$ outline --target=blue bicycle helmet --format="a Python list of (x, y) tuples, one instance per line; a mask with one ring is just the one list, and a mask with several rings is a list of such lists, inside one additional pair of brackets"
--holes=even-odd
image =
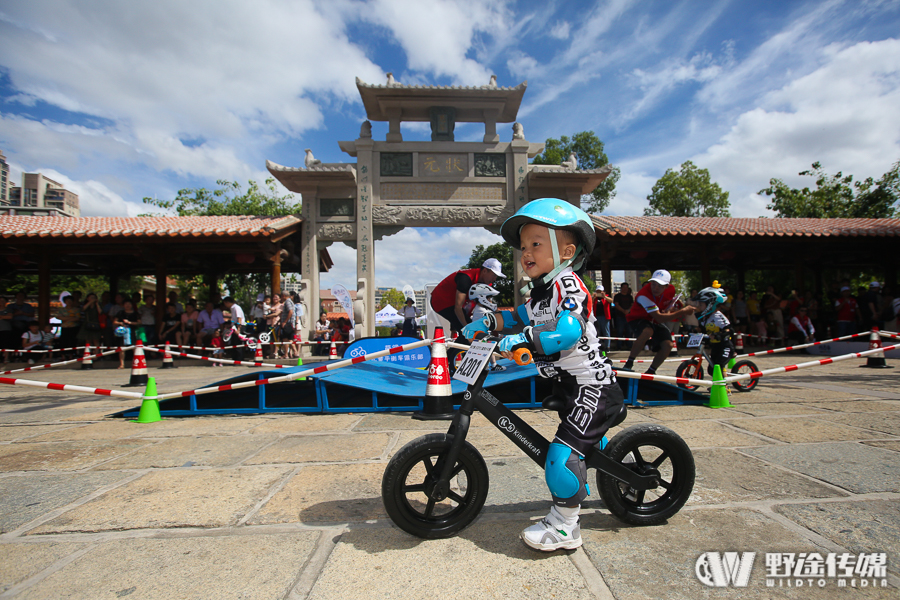
[(576, 272), (582, 267), (586, 259), (593, 251), (596, 244), (596, 236), (592, 220), (583, 210), (563, 200), (552, 198), (542, 198), (531, 201), (504, 222), (501, 228), (501, 236), (516, 249), (520, 248), (520, 231), (523, 226), (530, 223), (540, 224), (552, 229), (565, 229), (573, 232), (579, 241), (574, 257), (561, 262), (556, 236), (550, 236), (555, 268), (540, 280), (531, 282), (520, 291), (524, 294), (536, 284), (548, 282), (561, 271), (571, 265)]
[(720, 288), (708, 287), (703, 289), (697, 294), (696, 299), (698, 301), (706, 304), (706, 309), (701, 313), (700, 318), (704, 318), (717, 310), (718, 306), (726, 302), (727, 298), (726, 293)]

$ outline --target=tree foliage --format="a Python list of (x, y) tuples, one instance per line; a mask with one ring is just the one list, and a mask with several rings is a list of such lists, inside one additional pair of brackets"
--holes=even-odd
[(513, 306), (514, 298), (513, 282), (514, 274), (514, 263), (512, 247), (505, 243), (501, 242), (489, 246), (477, 245), (473, 251), (467, 264), (461, 268), (465, 269), (480, 268), (487, 259), (494, 258), (500, 260), (502, 272), (508, 277), (497, 279), (494, 286), (500, 293), (494, 298), (499, 306), (506, 307)]
[(381, 301), (376, 310), (376, 312), (381, 310), (389, 304), (398, 310), (404, 306), (406, 299), (403, 293), (395, 288), (386, 291), (382, 296)]
[(707, 217), (730, 217), (728, 192), (722, 190), (718, 184), (711, 182), (708, 170), (698, 168), (689, 160), (681, 165), (679, 172), (668, 168), (663, 176), (655, 183), (648, 198), (649, 207), (644, 210), (644, 216)]
[[(609, 160), (604, 151), (604, 144), (591, 130), (575, 133), (571, 138), (562, 135), (560, 139), (550, 138), (546, 140), (544, 151), (533, 159), (533, 164), (559, 165), (568, 158), (570, 154), (574, 152), (578, 161), (578, 168), (584, 170), (601, 168), (609, 164)], [(609, 176), (596, 188), (588, 195), (582, 196), (582, 204), (588, 213), (599, 213), (606, 209), (610, 202), (616, 196), (615, 187), (620, 177), (620, 171), (618, 167), (613, 167)]]
[[(301, 204), (292, 193), (281, 195), (274, 178), (268, 178), (262, 187), (254, 180), (248, 181), (248, 187), (245, 192), (240, 183), (226, 180), (217, 180), (218, 188), (211, 191), (204, 188), (181, 189), (174, 200), (162, 200), (144, 197), (144, 203), (173, 212), (180, 216), (230, 216), (243, 215), (284, 216), (300, 212)], [(240, 274), (230, 273), (222, 277), (222, 282), (230, 295), (242, 306), (247, 307), (255, 303), (257, 293), (265, 291), (269, 285), (269, 273)], [(206, 297), (206, 290), (201, 289), (199, 297)]]
[(832, 176), (826, 173), (819, 162), (813, 163), (811, 170), (800, 171), (799, 175), (815, 177), (816, 189), (805, 187), (801, 189), (791, 188), (779, 179), (771, 178), (769, 187), (757, 192), (772, 197), (772, 203), (766, 207), (776, 212), (776, 217), (787, 218), (890, 218), (900, 215), (900, 160), (877, 181), (870, 177), (861, 181), (854, 181), (853, 175), (844, 176), (841, 171)]

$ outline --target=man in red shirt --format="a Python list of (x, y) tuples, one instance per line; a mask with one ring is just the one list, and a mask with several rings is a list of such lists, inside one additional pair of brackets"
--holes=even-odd
[(856, 323), (862, 320), (861, 314), (856, 299), (852, 297), (850, 287), (844, 285), (841, 289), (841, 296), (835, 301), (835, 308), (837, 313), (836, 320), (836, 327), (837, 337), (842, 337), (856, 333)]
[(460, 331), (470, 320), (465, 311), (469, 290), (474, 283), (482, 283), (491, 285), (499, 278), (506, 278), (501, 269), (501, 262), (495, 258), (486, 259), (481, 268), (461, 270), (449, 275), (434, 288), (431, 295), (431, 308), (450, 323), (450, 329), (454, 334)]
[(689, 305), (679, 309), (674, 309), (676, 301), (674, 286), (670, 285), (671, 275), (667, 270), (657, 270), (637, 294), (627, 318), (636, 340), (632, 347), (628, 360), (622, 368), (627, 371), (632, 369), (634, 359), (649, 341), (651, 350), (656, 353), (647, 374), (655, 374), (657, 369), (668, 356), (673, 346), (672, 332), (663, 323), (674, 321), (694, 312), (695, 308)]

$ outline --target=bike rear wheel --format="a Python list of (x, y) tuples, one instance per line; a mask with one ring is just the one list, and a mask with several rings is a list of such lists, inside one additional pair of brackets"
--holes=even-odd
[[(699, 361), (695, 359), (691, 359), (681, 363), (676, 371), (676, 377), (680, 377), (699, 380), (703, 379), (703, 372)], [(677, 385), (682, 388), (691, 391), (697, 390), (699, 386), (686, 383), (678, 383)]]
[[(732, 374), (746, 374), (755, 372), (759, 372), (757, 366), (751, 360), (742, 360), (737, 362), (736, 362), (731, 371)], [(752, 378), (739, 381), (732, 382), (735, 389), (740, 392), (748, 392), (755, 388), (758, 384), (759, 380), (758, 378)]]
[(432, 498), (435, 483), (444, 464), (444, 458), (451, 445), (450, 437), (445, 434), (431, 434), (413, 440), (401, 449), (390, 461), (384, 473), (382, 484), (382, 499), (388, 515), (397, 526), (415, 536), (427, 539), (437, 539), (451, 537), (473, 522), (482, 509), (488, 493), (489, 477), (486, 464), (479, 452), (469, 442), (464, 442), (451, 473), (449, 493), (445, 499), (437, 501)]
[(640, 424), (628, 428), (616, 435), (602, 451), (614, 460), (621, 463), (636, 473), (655, 476), (659, 482), (659, 488), (641, 491), (637, 490), (611, 476), (597, 471), (597, 485), (604, 503), (613, 515), (624, 522), (633, 525), (654, 525), (662, 523), (679, 511), (691, 495), (695, 478), (695, 465), (691, 451), (682, 438), (668, 428), (653, 424)]

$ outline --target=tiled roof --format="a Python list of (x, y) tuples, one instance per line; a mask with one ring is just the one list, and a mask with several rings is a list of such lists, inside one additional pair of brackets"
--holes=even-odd
[(32, 238), (36, 237), (51, 238), (146, 237), (221, 237), (268, 236), (300, 223), (300, 219), (294, 216), (273, 217), (263, 216), (200, 216), (178, 217), (95, 217), (73, 218), (17, 216), (0, 216), (0, 238)]
[(846, 237), (867, 236), (900, 237), (900, 219), (864, 219), (766, 218), (730, 218), (605, 216), (592, 216), (596, 229), (610, 236), (627, 235), (655, 236), (698, 235), (716, 235), (776, 237), (788, 236), (811, 237)]
[(359, 88), (383, 89), (398, 90), (451, 90), (455, 91), (464, 90), (478, 90), (479, 92), (488, 91), (499, 91), (501, 92), (516, 91), (527, 88), (527, 82), (524, 82), (514, 87), (492, 86), (488, 85), (476, 86), (447, 86), (425, 85), (407, 85), (399, 83), (389, 84), (370, 84), (363, 81), (357, 76), (356, 83)]

